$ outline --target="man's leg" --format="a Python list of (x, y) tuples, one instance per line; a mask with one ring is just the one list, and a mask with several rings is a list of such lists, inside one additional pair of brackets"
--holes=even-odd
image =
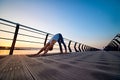
[(61, 36), (59, 34), (59, 40), (58, 40), (60, 51), (62, 54), (63, 52), (61, 42)]
[(67, 53), (67, 48), (65, 43), (61, 34), (60, 35), (60, 39), (59, 37), (60, 43), (62, 43), (65, 49), (65, 53)]
[(36, 54), (38, 55), (45, 49), (43, 48)]
[(65, 43), (63, 42), (64, 47), (65, 49), (65, 53), (67, 53), (67, 48)]
[(58, 41), (60, 50), (61, 53), (63, 53), (62, 46), (61, 47), (61, 43), (62, 42)]
[(37, 53), (38, 55), (47, 48), (50, 44), (51, 43), (48, 43)]

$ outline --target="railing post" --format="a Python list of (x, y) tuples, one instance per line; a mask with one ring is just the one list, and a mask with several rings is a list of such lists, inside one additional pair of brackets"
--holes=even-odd
[(76, 43), (75, 41), (74, 48), (76, 52), (79, 52), (76, 48), (77, 41)]
[(89, 46), (87, 46), (87, 51), (89, 51)]
[(118, 44), (117, 51), (119, 51), (120, 43), (120, 41), (118, 39), (114, 39)]
[(87, 50), (90, 51), (89, 45), (88, 47), (87, 45)]
[(71, 48), (70, 47), (71, 41), (69, 41), (68, 47), (70, 52), (72, 52)]
[(86, 51), (86, 45), (84, 45), (84, 51)]
[(81, 44), (79, 44), (78, 48), (81, 53), (81, 49), (80, 48)]
[(16, 27), (14, 36), (12, 44), (10, 50), (9, 55), (13, 55), (13, 51), (15, 46), (16, 41), (18, 32), (19, 30), (19, 24), (16, 24)]
[(87, 45), (85, 45), (85, 51), (87, 51)]
[(44, 45), (45, 47), (48, 37), (49, 34), (47, 34), (44, 42)]
[(115, 51), (118, 50), (119, 45), (117, 44), (115, 38), (113, 41), (114, 49)]
[(82, 44), (81, 48), (82, 52), (84, 52), (84, 48), (83, 50), (84, 45)]

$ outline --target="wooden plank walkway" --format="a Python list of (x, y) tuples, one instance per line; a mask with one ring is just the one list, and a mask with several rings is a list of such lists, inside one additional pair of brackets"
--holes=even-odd
[(90, 52), (82, 52), (66, 54), (48, 56), (38, 57), (16, 56), (7, 56), (3, 58), (0, 59), (0, 80), (120, 80), (120, 52), (113, 52), (97, 51), (94, 51)]

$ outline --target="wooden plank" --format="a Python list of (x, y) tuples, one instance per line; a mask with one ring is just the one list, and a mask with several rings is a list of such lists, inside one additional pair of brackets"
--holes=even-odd
[(65, 54), (40, 57), (36, 57), (18, 56), (8, 56), (4, 58), (0, 59), (0, 80), (120, 80), (120, 62), (119, 64), (120, 58), (120, 54), (117, 52), (107, 52), (101, 51), (97, 52), (86, 52), (69, 54)]
[(10, 60), (9, 58), (9, 62), (7, 59), (5, 67), (4, 66), (0, 72), (1, 73), (2, 73), (0, 77), (0, 80), (35, 80), (31, 78), (33, 77), (30, 75), (28, 74), (30, 74), (26, 68), (25, 70), (25, 65), (23, 65), (21, 60), (20, 56), (9, 56)]
[[(120, 66), (119, 68), (120, 63), (119, 62), (115, 63), (117, 62), (111, 62), (111, 59), (114, 59), (112, 60), (116, 59), (118, 62), (120, 59), (120, 58), (117, 58), (117, 60), (115, 56), (112, 56), (105, 52), (95, 52), (96, 53), (93, 55), (91, 55), (92, 54), (94, 53), (94, 52), (91, 52), (92, 53), (90, 54), (90, 52), (88, 52), (88, 54), (86, 53), (82, 55), (82, 58), (81, 55), (77, 56), (76, 58), (79, 58), (79, 61), (75, 61), (77, 59), (72, 59), (73, 61), (73, 62), (77, 62), (77, 64), (72, 64), (72, 65), (68, 62), (72, 60), (70, 59), (73, 58), (75, 57), (68, 58), (70, 57), (68, 55), (60, 56), (59, 55), (53, 56), (40, 57), (32, 58), (38, 61), (39, 63), (39, 61), (48, 64), (46, 65), (50, 67), (58, 68), (59, 71), (60, 69), (60, 67), (64, 69), (69, 68), (71, 70), (67, 70), (72, 73), (75, 71), (79, 74), (80, 73), (79, 71), (83, 72), (84, 73), (86, 72), (91, 73), (87, 75), (91, 75), (92, 73), (97, 76), (94, 77), (96, 78), (100, 73), (100, 77), (102, 74), (105, 75), (103, 78), (103, 79), (107, 80), (106, 76), (108, 76), (110, 77), (110, 80), (112, 80), (112, 78), (114, 78), (118, 80), (120, 79), (119, 75), (120, 73)], [(69, 73), (72, 77), (74, 75), (72, 75)], [(91, 56), (87, 56), (89, 55), (89, 53)], [(83, 71), (80, 69), (84, 69)], [(64, 73), (66, 73), (65, 70), (64, 71)], [(115, 64), (115, 66), (112, 65)], [(80, 77), (76, 76), (78, 77), (77, 79)], [(106, 64), (101, 64), (104, 63)], [(105, 65), (108, 64), (110, 65)], [(74, 69), (73, 67), (74, 65)], [(77, 71), (76, 69), (77, 67)], [(57, 59), (58, 58), (60, 59)], [(90, 80), (90, 77), (89, 78)]]

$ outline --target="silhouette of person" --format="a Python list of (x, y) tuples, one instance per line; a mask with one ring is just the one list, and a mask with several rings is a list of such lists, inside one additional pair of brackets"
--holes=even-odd
[(56, 42), (60, 43), (59, 44), (60, 49), (61, 53), (63, 53), (61, 43), (62, 43), (65, 49), (65, 53), (67, 53), (66, 43), (65, 45), (62, 34), (58, 33), (59, 34), (56, 34), (50, 39), (46, 45), (42, 48), (41, 49), (37, 54), (38, 55), (42, 52), (44, 51), (45, 52), (41, 55), (45, 55), (49, 50), (53, 50), (53, 48)]

